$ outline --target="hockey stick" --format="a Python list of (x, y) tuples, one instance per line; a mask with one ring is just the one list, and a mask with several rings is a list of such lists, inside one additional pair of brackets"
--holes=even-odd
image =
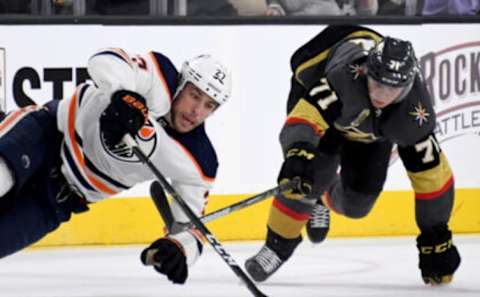
[(175, 222), (170, 206), (164, 191), (162, 187), (158, 181), (153, 181), (150, 187), (150, 194), (159, 213), (162, 218), (169, 233), (174, 233), (172, 229), (174, 228)]
[(294, 188), (296, 188), (299, 183), (299, 179), (294, 179), (289, 182), (270, 189), (251, 197), (228, 206), (217, 210), (210, 213), (200, 218), (203, 223), (207, 223), (211, 221), (229, 214), (235, 211), (240, 210), (247, 207), (264, 200), (272, 196), (278, 195), (280, 193), (288, 190)]
[[(299, 179), (294, 179), (288, 183), (283, 184), (265, 191), (256, 195), (246, 199), (214, 211), (200, 218), (200, 219), (204, 224), (212, 221), (216, 219), (227, 215), (231, 213), (245, 208), (262, 201), (272, 196), (274, 196), (284, 191), (298, 187)], [(170, 233), (177, 233), (188, 229), (192, 227), (191, 223), (184, 224), (175, 222), (172, 215), (162, 187), (158, 182), (154, 181), (150, 187), (150, 193), (164, 221), (166, 226)]]
[(157, 168), (149, 159), (131, 136), (129, 133), (122, 140), (129, 146), (130, 146), (133, 152), (142, 162), (146, 164), (158, 180), (162, 186), (172, 197), (179, 205), (181, 207), (185, 214), (193, 224), (202, 234), (209, 243), (231, 269), (245, 284), (251, 293), (256, 297), (268, 297), (262, 293), (253, 282), (240, 267), (228, 252), (224, 249), (222, 245), (193, 212), (188, 205), (170, 184)]

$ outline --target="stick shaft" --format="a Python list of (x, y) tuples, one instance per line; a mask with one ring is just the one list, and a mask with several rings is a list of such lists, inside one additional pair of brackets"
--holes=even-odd
[(140, 160), (146, 164), (158, 180), (162, 186), (172, 197), (179, 205), (195, 227), (198, 229), (209, 243), (231, 269), (245, 284), (251, 293), (256, 297), (266, 297), (257, 287), (254, 283), (239, 266), (229, 253), (225, 250), (221, 244), (194, 213), (181, 197), (169, 183), (166, 179), (156, 167), (143, 152), (130, 135), (128, 133), (124, 139), (124, 141), (129, 145), (130, 145), (134, 153)]
[(272, 196), (274, 196), (293, 187), (296, 183), (296, 180), (289, 183), (281, 185), (270, 189), (251, 197), (228, 206), (217, 210), (210, 213), (200, 218), (203, 223), (207, 223), (216, 219), (222, 217), (231, 213), (245, 208), (262, 201)]

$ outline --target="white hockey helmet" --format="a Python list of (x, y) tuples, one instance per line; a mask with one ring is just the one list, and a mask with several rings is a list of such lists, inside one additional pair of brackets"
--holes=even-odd
[(184, 62), (181, 69), (179, 85), (177, 89), (177, 94), (184, 88), (186, 83), (190, 82), (204, 92), (213, 99), (220, 105), (226, 102), (231, 97), (231, 75), (227, 69), (218, 61), (214, 59), (209, 55), (200, 55)]

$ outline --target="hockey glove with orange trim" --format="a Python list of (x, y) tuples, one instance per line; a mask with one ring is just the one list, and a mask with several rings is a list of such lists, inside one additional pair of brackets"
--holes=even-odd
[(295, 143), (286, 153), (285, 160), (281, 168), (277, 181), (280, 185), (288, 182), (295, 178), (299, 178), (300, 182), (298, 187), (283, 193), (286, 198), (296, 200), (301, 199), (307, 194), (311, 193), (314, 177), (314, 160), (316, 157), (316, 149), (312, 144), (305, 142)]
[(433, 285), (446, 284), (450, 283), (453, 278), (453, 274), (460, 265), (461, 259), (457, 249), (452, 242), (452, 232), (444, 225), (435, 227), (428, 231), (424, 230), (422, 232), (417, 238), (417, 247), (419, 251), (419, 266), (424, 283)]
[(140, 94), (126, 90), (121, 90), (114, 93), (111, 98), (111, 102), (102, 114), (100, 118), (100, 128), (107, 146), (111, 147), (117, 145), (127, 133), (128, 133), (134, 137), (143, 126), (147, 120), (148, 112), (145, 99)]
[(174, 239), (165, 237), (155, 241), (147, 248), (142, 251), (141, 256), (141, 260), (144, 265), (154, 265), (154, 269), (158, 272), (167, 276), (167, 278), (175, 284), (184, 284), (188, 276), (188, 268), (185, 253), (181, 244)]

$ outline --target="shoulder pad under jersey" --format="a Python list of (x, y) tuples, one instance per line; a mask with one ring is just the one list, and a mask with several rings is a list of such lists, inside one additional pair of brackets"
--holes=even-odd
[(166, 131), (170, 136), (178, 141), (192, 156), (200, 167), (204, 176), (213, 180), (216, 176), (218, 165), (218, 159), (214, 148), (205, 130), (204, 124), (201, 125), (189, 132), (185, 133), (180, 133), (173, 129), (165, 123), (163, 125)]
[(158, 68), (155, 70), (162, 73), (166, 83), (168, 86), (172, 97), (175, 93), (177, 88), (178, 76), (178, 71), (174, 65), (169, 58), (162, 54), (158, 52), (151, 52), (153, 60)]
[(436, 123), (436, 116), (432, 104), (430, 95), (418, 73), (411, 90), (404, 100), (385, 109), (383, 119), (381, 125), (382, 134), (387, 138), (396, 143), (402, 146), (412, 145), (425, 137), (434, 130)]
[(319, 74), (324, 77), (325, 67), (331, 51), (340, 41), (348, 39), (357, 39), (366, 38), (376, 40), (380, 40), (382, 35), (373, 30), (359, 26), (342, 26), (329, 26), (297, 50), (291, 57), (291, 67), (296, 80), (307, 88), (307, 89), (311, 87), (311, 82), (317, 82)]

